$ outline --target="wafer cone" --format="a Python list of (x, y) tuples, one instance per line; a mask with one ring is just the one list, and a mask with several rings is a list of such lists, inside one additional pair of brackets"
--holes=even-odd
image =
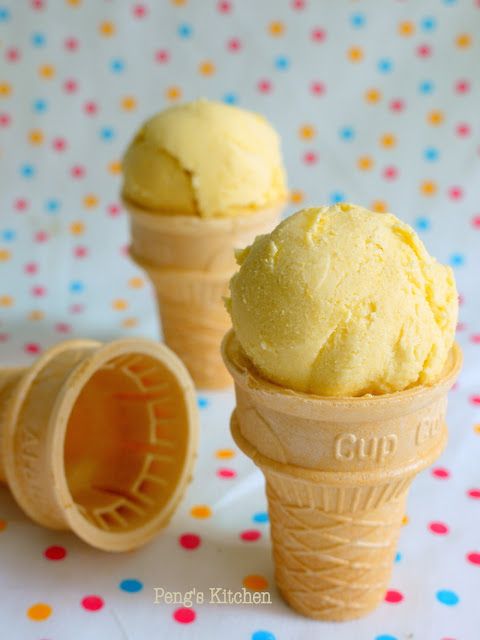
[(244, 354), (232, 331), (225, 337), (222, 348), (225, 362), (234, 379), (237, 404), (232, 416), (231, 429), (236, 443), (260, 468), (265, 476), (271, 526), (276, 582), (284, 598), (295, 610), (311, 618), (334, 621), (347, 620), (363, 616), (375, 608), (382, 600), (388, 585), (409, 486), (415, 475), (434, 461), (444, 448), (448, 436), (445, 422), (446, 396), (457, 376), (461, 365), (461, 351), (455, 344), (441, 379), (431, 387), (422, 386), (392, 394), (351, 398), (322, 397), (298, 393), (269, 383), (260, 377)]
[(137, 339), (121, 339), (105, 345), (89, 340), (68, 341), (51, 348), (28, 369), (0, 369), (0, 475), (7, 483), (17, 502), (27, 515), (41, 525), (55, 529), (70, 529), (92, 546), (108, 551), (126, 551), (144, 544), (166, 525), (182, 497), (191, 476), (197, 448), (198, 420), (194, 386), (184, 366), (168, 348), (152, 341)]
[(221, 341), (230, 324), (222, 299), (228, 292), (228, 283), (237, 267), (234, 258), (234, 249), (242, 248), (251, 243), (257, 235), (269, 232), (278, 222), (284, 203), (253, 213), (247, 213), (230, 218), (205, 219), (193, 216), (168, 215), (146, 211), (125, 200), (125, 205), (130, 214), (131, 228), (131, 256), (148, 274), (155, 288), (162, 322), (165, 342), (177, 353), (186, 365), (198, 387), (208, 389), (222, 388), (231, 384), (231, 379), (223, 364), (220, 354)]

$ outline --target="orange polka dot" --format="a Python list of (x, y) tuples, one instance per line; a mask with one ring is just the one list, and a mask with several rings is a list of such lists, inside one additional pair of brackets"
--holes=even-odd
[(122, 311), (128, 308), (128, 303), (126, 300), (122, 299), (115, 299), (112, 303), (112, 308), (118, 311)]
[(197, 505), (192, 507), (190, 511), (190, 515), (195, 518), (200, 519), (206, 519), (212, 516), (212, 511), (210, 507), (206, 505)]
[(434, 181), (428, 180), (421, 182), (420, 189), (421, 193), (425, 196), (432, 196), (436, 194), (437, 190), (437, 185)]
[(382, 96), (381, 92), (378, 89), (374, 88), (370, 88), (372, 89), (368, 89), (365, 93), (365, 101), (371, 104), (375, 104), (379, 102), (381, 100)]
[(392, 148), (396, 146), (396, 136), (390, 133), (386, 133), (380, 137), (380, 145), (385, 148)]
[(136, 109), (137, 105), (137, 100), (132, 96), (125, 96), (121, 101), (121, 106), (123, 110), (130, 111)]
[(97, 206), (99, 201), (97, 196), (93, 194), (87, 194), (83, 199), (82, 201), (85, 208), (93, 208)]
[(374, 202), (373, 200), (371, 207), (374, 212), (382, 213), (386, 213), (388, 210), (388, 205), (385, 201), (381, 200), (375, 200)]
[(314, 126), (309, 124), (305, 124), (300, 127), (298, 134), (301, 139), (306, 140), (310, 140), (314, 138), (316, 134), (316, 132)]
[(0, 532), (5, 530), (7, 527), (7, 522), (4, 520), (0, 520)]
[(436, 126), (437, 126), (443, 123), (444, 119), (444, 115), (442, 111), (438, 110), (432, 110), (427, 116), (427, 120), (431, 125)]
[(108, 172), (112, 174), (112, 175), (116, 175), (120, 173), (121, 171), (121, 162), (119, 161), (113, 161), (108, 164)]
[(44, 137), (43, 132), (39, 129), (34, 129), (29, 132), (28, 137), (30, 144), (35, 145), (40, 145), (44, 142)]
[(279, 21), (273, 21), (269, 23), (268, 27), (268, 31), (270, 35), (274, 37), (278, 37), (284, 35), (285, 31), (285, 26), (283, 22)]
[(413, 22), (409, 21), (403, 21), (398, 24), (398, 32), (401, 36), (408, 37), (412, 36), (415, 32), (415, 26)]
[(52, 608), (50, 605), (43, 603), (38, 603), (33, 605), (27, 610), (27, 614), (28, 618), (34, 621), (42, 621), (47, 619), (51, 616), (52, 612)]
[(171, 86), (166, 89), (165, 96), (167, 100), (174, 101), (179, 100), (182, 96), (182, 90), (177, 86)]
[(299, 204), (303, 202), (304, 200), (304, 194), (301, 190), (295, 189), (297, 190), (292, 190), (290, 193), (290, 201), (294, 204)]
[(27, 316), (28, 320), (34, 321), (38, 321), (43, 319), (45, 316), (44, 312), (40, 310), (31, 310)]
[(0, 261), (6, 261), (10, 260), (11, 256), (11, 254), (9, 250), (4, 249), (0, 249)]
[(0, 97), (7, 97), (11, 95), (12, 89), (10, 84), (5, 82), (1, 82), (0, 85)]
[(480, 423), (476, 424), (475, 424), (473, 428), (474, 428), (474, 431), (478, 434), (480, 434)]
[(129, 287), (136, 289), (139, 289), (143, 287), (145, 283), (144, 279), (140, 277), (132, 277), (128, 282)]
[(131, 317), (123, 319), (120, 325), (124, 328), (133, 328), (137, 326), (138, 322), (137, 318)]
[(358, 46), (354, 46), (347, 50), (347, 56), (351, 62), (356, 63), (362, 61), (364, 56), (363, 49)]
[(3, 295), (1, 296), (0, 297), (0, 307), (9, 307), (13, 306), (14, 302), (14, 300), (12, 296), (8, 295)]
[(200, 64), (198, 68), (200, 74), (204, 76), (210, 76), (214, 74), (216, 69), (214, 63), (210, 61), (205, 61), (201, 63)]
[(103, 21), (99, 26), (99, 31), (102, 36), (106, 37), (110, 37), (114, 35), (116, 31), (116, 28), (114, 23), (110, 21)]
[(81, 5), (81, 0), (66, 0), (66, 3), (71, 6), (73, 7), (77, 7)]
[(466, 33), (462, 33), (457, 36), (455, 40), (455, 43), (458, 48), (462, 48), (463, 49), (470, 47), (472, 40), (470, 34)]
[(38, 70), (40, 77), (47, 79), (52, 79), (55, 75), (55, 68), (53, 65), (49, 64), (44, 64), (46, 65), (41, 65)]
[(220, 459), (229, 459), (234, 457), (235, 455), (235, 451), (231, 449), (226, 448), (224, 449), (219, 449), (215, 452), (215, 456)]
[(74, 235), (80, 235), (84, 233), (85, 229), (85, 225), (83, 222), (79, 221), (75, 221), (70, 224), (70, 232)]
[(171, 4), (172, 4), (175, 6), (183, 6), (187, 4), (187, 0), (171, 0)]
[(405, 514), (402, 519), (402, 525), (405, 526), (409, 524), (409, 519), (408, 515)]
[(357, 160), (357, 166), (360, 170), (365, 171), (371, 170), (374, 166), (374, 162), (371, 156), (364, 155), (366, 156), (360, 156)]
[(244, 577), (242, 582), (244, 587), (253, 591), (265, 591), (268, 587), (268, 580), (264, 576), (253, 574)]

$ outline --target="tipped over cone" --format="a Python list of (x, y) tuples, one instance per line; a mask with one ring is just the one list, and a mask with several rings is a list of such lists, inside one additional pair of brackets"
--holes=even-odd
[(132, 242), (130, 252), (136, 263), (147, 272), (155, 288), (162, 323), (165, 342), (180, 356), (199, 388), (212, 389), (222, 388), (231, 385), (231, 378), (224, 366), (220, 353), (221, 341), (230, 324), (222, 299), (228, 294), (228, 283), (237, 267), (234, 257), (234, 250), (249, 245), (256, 236), (269, 232), (278, 222), (284, 203), (253, 213), (247, 213), (230, 218), (203, 218), (192, 216), (168, 215), (146, 211), (125, 200), (124, 204), (130, 213)]
[(109, 551), (126, 551), (143, 545), (167, 524), (183, 495), (191, 476), (197, 449), (198, 419), (193, 383), (182, 363), (166, 346), (148, 340), (122, 339), (105, 345), (89, 340), (68, 341), (51, 348), (28, 369), (0, 369), (0, 477), (6, 481), (17, 502), (27, 515), (41, 525), (55, 529), (70, 529), (92, 546)]
[(232, 416), (231, 429), (236, 443), (265, 474), (277, 586), (285, 599), (298, 612), (315, 619), (337, 621), (354, 619), (370, 612), (382, 601), (388, 585), (410, 484), (417, 473), (431, 464), (441, 453), (446, 443), (447, 431), (445, 422), (446, 396), (461, 368), (461, 351), (455, 344), (442, 376), (432, 387), (421, 386), (397, 393), (350, 398), (324, 397), (293, 392), (265, 381), (254, 370), (231, 330), (225, 337), (222, 348), (225, 362), (235, 381), (237, 406)]

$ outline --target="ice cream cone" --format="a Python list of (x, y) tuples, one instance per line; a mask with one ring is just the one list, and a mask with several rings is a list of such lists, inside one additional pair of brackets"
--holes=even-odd
[(265, 476), (271, 526), (276, 582), (285, 600), (298, 612), (315, 619), (338, 621), (361, 617), (372, 610), (382, 601), (389, 581), (408, 490), (413, 477), (437, 458), (445, 446), (447, 435), (445, 420), (446, 396), (457, 376), (461, 365), (461, 350), (455, 344), (441, 378), (432, 386), (420, 386), (392, 394), (346, 398), (317, 396), (293, 392), (263, 380), (243, 353), (233, 332), (228, 332), (222, 347), (224, 360), (235, 381), (237, 405), (232, 417), (231, 428), (236, 443), (260, 468)]
[(185, 367), (168, 348), (152, 341), (137, 339), (122, 339), (104, 345), (90, 340), (67, 341), (50, 349), (28, 369), (0, 369), (0, 477), (6, 481), (17, 502), (27, 515), (41, 525), (55, 529), (70, 529), (92, 546), (109, 551), (126, 551), (143, 545), (167, 524), (183, 495), (191, 476), (197, 448), (198, 420), (194, 387)]
[(182, 359), (198, 387), (208, 389), (222, 388), (231, 384), (231, 378), (225, 368), (219, 350), (222, 338), (230, 324), (222, 299), (228, 292), (228, 282), (237, 267), (234, 257), (234, 249), (246, 247), (258, 235), (269, 232), (278, 222), (284, 203), (253, 213), (247, 213), (230, 218), (203, 218), (192, 216), (167, 215), (148, 212), (125, 200), (125, 205), (130, 213), (132, 241), (130, 251), (132, 259), (148, 273), (156, 291), (165, 341)]

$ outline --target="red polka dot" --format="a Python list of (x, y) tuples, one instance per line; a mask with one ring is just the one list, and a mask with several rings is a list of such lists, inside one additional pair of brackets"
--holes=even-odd
[(304, 153), (303, 158), (303, 162), (308, 165), (313, 165), (317, 163), (318, 161), (318, 154), (313, 151), (308, 151)]
[(8, 127), (11, 122), (11, 118), (9, 114), (5, 113), (1, 113), (0, 116), (0, 126), (4, 127)]
[(87, 256), (88, 254), (88, 248), (84, 246), (78, 246), (74, 248), (73, 253), (76, 258), (83, 258)]
[(436, 468), (435, 467), (432, 471), (433, 476), (438, 478), (445, 479), (450, 477), (450, 473), (448, 469), (440, 467)]
[(55, 329), (58, 333), (65, 334), (70, 332), (71, 331), (71, 327), (68, 323), (60, 322), (55, 324)]
[(77, 39), (73, 37), (69, 37), (65, 39), (64, 44), (65, 49), (69, 51), (75, 51), (78, 49), (79, 43)]
[(469, 400), (471, 401), (469, 402), (475, 405), (480, 405), (480, 395), (471, 395)]
[(201, 539), (199, 535), (191, 533), (185, 533), (180, 536), (178, 540), (180, 545), (185, 549), (192, 550), (198, 548), (201, 544)]
[(241, 41), (237, 38), (231, 38), (227, 43), (227, 49), (232, 52), (238, 52), (242, 47)]
[(463, 195), (463, 191), (461, 187), (456, 186), (452, 187), (448, 190), (448, 195), (450, 199), (454, 200), (458, 200), (462, 199)]
[(133, 15), (137, 18), (142, 18), (146, 16), (148, 12), (148, 9), (146, 5), (140, 4), (135, 4), (132, 10)]
[(439, 535), (445, 535), (449, 533), (449, 527), (445, 524), (441, 522), (431, 522), (428, 526), (429, 530), (433, 533)]
[(471, 489), (467, 491), (467, 494), (470, 498), (475, 499), (480, 499), (480, 489), (476, 489), (475, 487), (475, 489)]
[(432, 50), (430, 46), (426, 44), (422, 44), (417, 47), (416, 52), (417, 56), (423, 58), (428, 58), (432, 54)]
[(470, 82), (467, 80), (462, 79), (457, 81), (455, 85), (455, 89), (456, 93), (464, 94), (469, 92), (470, 90)]
[(5, 333), (0, 333), (0, 343), (4, 343), (8, 341), (10, 337), (9, 334)]
[(195, 619), (196, 615), (195, 611), (191, 608), (181, 607), (176, 610), (173, 614), (173, 618), (178, 622), (184, 624), (188, 624), (192, 623)]
[(72, 304), (69, 308), (69, 312), (72, 314), (78, 314), (82, 313), (85, 309), (85, 307), (84, 305), (79, 303), (74, 303), (76, 304)]
[(47, 559), (55, 561), (64, 559), (67, 554), (67, 552), (65, 548), (61, 546), (50, 546), (44, 551), (44, 555)]
[(162, 49), (155, 51), (155, 58), (156, 62), (161, 63), (167, 63), (170, 59), (170, 54), (167, 50), (163, 49)]
[(27, 275), (32, 275), (37, 273), (38, 269), (38, 265), (34, 262), (30, 262), (30, 263), (25, 264), (24, 269), (25, 273), (29, 274)]
[(221, 0), (217, 5), (217, 9), (220, 13), (224, 13), (224, 14), (228, 13), (232, 10), (232, 6), (231, 3), (226, 0)]
[(324, 83), (317, 81), (315, 81), (311, 83), (310, 87), (310, 91), (313, 95), (318, 96), (320, 96), (324, 94), (326, 90), (326, 87)]
[(20, 53), (18, 49), (14, 47), (10, 47), (12, 48), (8, 48), (5, 52), (5, 58), (10, 62), (14, 62), (18, 61), (20, 57)]
[(237, 474), (235, 470), (227, 468), (222, 468), (217, 470), (217, 476), (221, 478), (232, 479), (230, 478), (235, 478)]
[(388, 590), (385, 596), (385, 601), (389, 603), (395, 603), (395, 604), (400, 602), (403, 601), (404, 597), (402, 593), (396, 590)]
[(84, 167), (80, 165), (75, 165), (71, 168), (70, 173), (73, 179), (74, 178), (79, 179), (84, 177), (86, 172)]
[(240, 537), (243, 541), (250, 542), (256, 541), (260, 539), (262, 534), (259, 530), (255, 530), (251, 529), (253, 530), (246, 530), (240, 533)]
[(317, 27), (318, 28), (314, 28), (311, 32), (311, 39), (315, 42), (322, 42), (326, 39), (327, 33), (325, 29)]
[(467, 137), (470, 135), (471, 131), (470, 125), (467, 123), (458, 123), (455, 130), (456, 131), (456, 135), (460, 137)]
[(44, 8), (45, 4), (43, 0), (31, 0), (31, 3), (32, 9), (38, 10), (42, 10)]
[(33, 355), (37, 355), (41, 352), (41, 348), (39, 344), (37, 343), (26, 343), (24, 346), (24, 351), (28, 354)]
[(103, 600), (100, 596), (94, 595), (90, 595), (84, 597), (81, 602), (82, 607), (86, 610), (91, 611), (97, 611), (103, 608), (104, 604)]
[(65, 150), (67, 146), (67, 143), (65, 139), (60, 137), (58, 138), (54, 138), (52, 141), (52, 146), (55, 151), (57, 151), (61, 152)]
[(49, 236), (47, 232), (42, 230), (40, 231), (39, 231), (34, 234), (34, 238), (35, 242), (40, 243), (46, 242), (49, 238)]
[(470, 337), (471, 342), (475, 344), (480, 344), (480, 334), (472, 334)]
[(390, 110), (394, 112), (400, 113), (404, 110), (406, 106), (404, 101), (401, 99), (397, 98), (390, 101), (389, 106)]
[(391, 181), (395, 180), (398, 176), (398, 170), (396, 167), (392, 166), (388, 166), (384, 168), (383, 172), (383, 176), (385, 180)]
[(29, 203), (26, 199), (22, 198), (20, 198), (15, 200), (13, 205), (15, 210), (24, 212), (29, 207)]
[(78, 83), (73, 79), (68, 79), (64, 82), (63, 87), (65, 92), (68, 93), (74, 93), (77, 91), (78, 87)]
[(41, 297), (45, 295), (46, 293), (46, 289), (45, 287), (40, 285), (35, 285), (37, 286), (32, 287), (31, 292), (32, 296), (37, 297)]
[(467, 555), (466, 557), (469, 563), (476, 565), (480, 565), (480, 552), (472, 552), (468, 554)]
[(306, 6), (306, 0), (292, 0), (291, 5), (293, 10), (303, 10)]
[(258, 91), (262, 93), (266, 94), (271, 92), (273, 87), (272, 83), (268, 80), (267, 79), (263, 79), (259, 81), (258, 80), (257, 87)]
[(91, 101), (87, 101), (84, 105), (84, 110), (87, 115), (95, 115), (98, 111), (98, 106), (95, 102)]

